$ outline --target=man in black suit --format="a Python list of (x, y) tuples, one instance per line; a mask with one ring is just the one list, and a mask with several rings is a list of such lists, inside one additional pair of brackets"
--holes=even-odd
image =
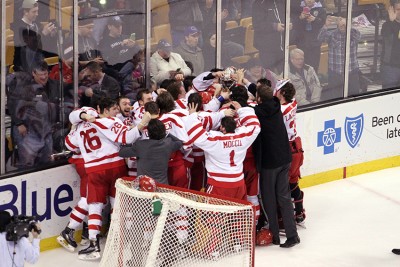
[(91, 106), (91, 102), (96, 99), (103, 97), (109, 97), (115, 100), (119, 97), (120, 93), (120, 86), (117, 80), (108, 75), (104, 73), (102, 68), (100, 64), (94, 61), (92, 61), (87, 64), (85, 68), (81, 74), (86, 81), (87, 86), (81, 87), (84, 91), (81, 97), (81, 106)]

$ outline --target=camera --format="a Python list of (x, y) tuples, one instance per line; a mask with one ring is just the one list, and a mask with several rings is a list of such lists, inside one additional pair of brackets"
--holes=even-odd
[(8, 241), (12, 241), (16, 242), (23, 237), (29, 237), (29, 233), (33, 230), (39, 234), (41, 233), (41, 230), (37, 228), (36, 223), (36, 217), (34, 216), (30, 216), (18, 215), (13, 217), (11, 221), (6, 227), (6, 240)]

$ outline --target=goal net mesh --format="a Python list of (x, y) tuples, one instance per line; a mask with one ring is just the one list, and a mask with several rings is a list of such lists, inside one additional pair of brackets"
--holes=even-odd
[[(254, 243), (255, 224), (254, 213), (251, 203), (244, 201), (237, 201), (190, 190), (183, 190), (179, 188), (157, 184), (156, 192), (149, 192), (139, 191), (136, 182), (119, 179), (116, 183), (117, 192), (110, 227), (104, 252), (100, 266), (136, 266), (159, 267), (220, 266), (253, 266), (254, 258)], [(155, 214), (161, 202), (162, 206), (159, 215)]]

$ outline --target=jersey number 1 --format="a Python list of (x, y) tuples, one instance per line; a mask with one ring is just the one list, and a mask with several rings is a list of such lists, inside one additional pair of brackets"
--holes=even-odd
[(237, 166), (234, 162), (235, 151), (233, 150), (232, 150), (229, 155), (230, 155), (230, 166), (232, 167)]

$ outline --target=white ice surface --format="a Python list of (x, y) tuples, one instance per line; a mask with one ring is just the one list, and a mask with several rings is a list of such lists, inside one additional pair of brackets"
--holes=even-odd
[[(262, 267), (391, 267), (400, 266), (400, 257), (391, 253), (392, 248), (400, 248), (400, 167), (397, 167), (324, 184), (304, 189), (305, 194), (304, 205), (306, 212), (306, 229), (300, 228), (298, 232), (302, 242), (293, 248), (285, 249), (278, 246), (257, 247), (255, 254), (255, 267)], [(50, 266), (65, 267), (85, 267), (98, 266), (100, 262), (84, 262), (77, 259), (77, 255), (60, 248), (41, 253), (38, 263), (34, 265), (26, 264), (26, 266), (46, 267)], [(286, 241), (282, 237), (281, 242)]]

